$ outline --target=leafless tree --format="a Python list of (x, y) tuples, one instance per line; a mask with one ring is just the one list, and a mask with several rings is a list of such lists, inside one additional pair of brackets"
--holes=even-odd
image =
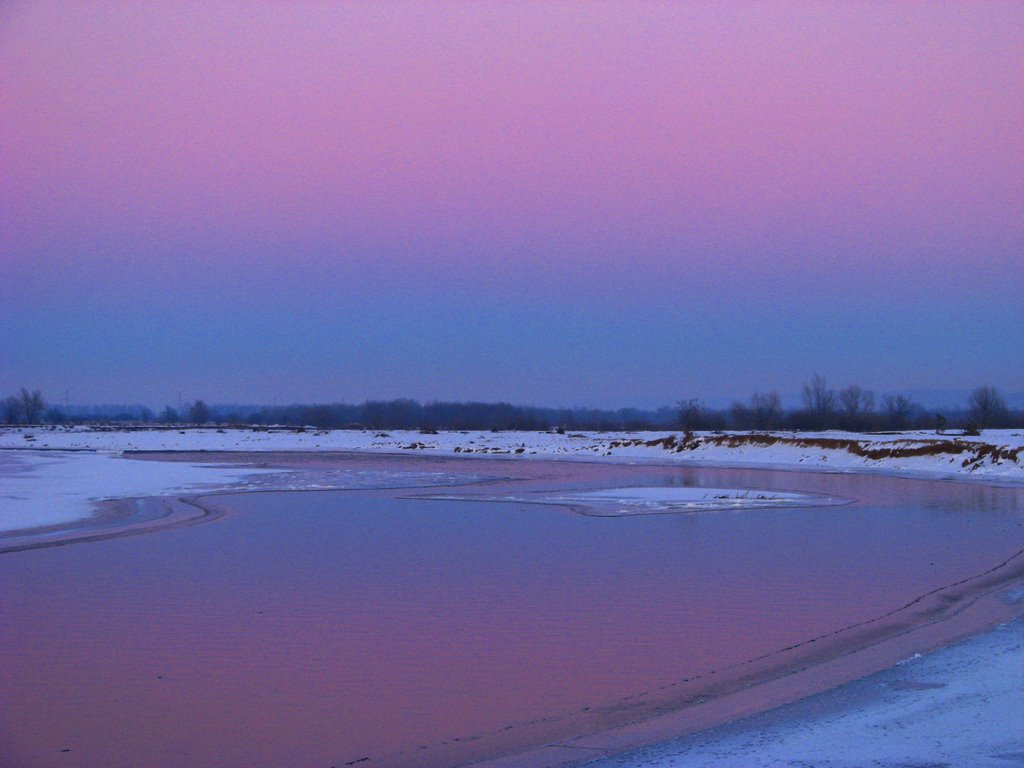
[(839, 392), (840, 411), (847, 417), (854, 418), (865, 415), (873, 410), (875, 400), (874, 393), (868, 390), (864, 390), (856, 385), (850, 385)]
[(26, 423), (34, 424), (39, 422), (45, 408), (45, 404), (40, 390), (36, 389), (31, 392), (25, 388), (21, 388), (19, 396), (22, 404), (22, 415)]
[(875, 400), (873, 392), (863, 389), (857, 385), (851, 385), (838, 392), (839, 426), (844, 429), (855, 431), (862, 431), (870, 428), (875, 424), (874, 411)]
[(15, 424), (24, 421), (24, 408), (21, 398), (17, 396), (10, 396), (0, 402), (0, 414), (3, 418), (3, 422), (9, 424)]
[(820, 414), (832, 413), (835, 409), (835, 391), (828, 388), (826, 380), (816, 372), (810, 382), (805, 383), (803, 387), (803, 398), (805, 406), (809, 411)]
[(781, 399), (775, 390), (767, 392), (754, 394), (751, 399), (751, 413), (753, 424), (756, 429), (771, 429), (778, 426), (781, 422), (783, 414)]
[(678, 400), (676, 407), (676, 411), (679, 424), (682, 429), (688, 433), (700, 428), (703, 416), (703, 407), (700, 401), (696, 399)]
[(914, 404), (906, 395), (885, 395), (882, 401), (885, 414), (887, 427), (891, 429), (906, 429), (910, 424), (910, 420), (915, 408)]
[(971, 394), (968, 401), (968, 411), (970, 419), (980, 428), (991, 427), (1002, 424), (1008, 416), (1008, 410), (1004, 399), (999, 391), (991, 386), (983, 386), (974, 390)]
[(203, 400), (197, 400), (190, 406), (189, 413), (189, 422), (197, 424), (204, 424), (211, 420), (211, 413), (209, 408)]
[(754, 420), (751, 408), (739, 401), (734, 401), (730, 407), (730, 417), (732, 425), (737, 428), (744, 429), (748, 429), (753, 428)]
[(828, 388), (826, 380), (816, 372), (810, 382), (805, 383), (803, 387), (803, 399), (806, 409), (812, 413), (821, 417), (829, 416), (835, 413), (836, 396), (834, 390)]

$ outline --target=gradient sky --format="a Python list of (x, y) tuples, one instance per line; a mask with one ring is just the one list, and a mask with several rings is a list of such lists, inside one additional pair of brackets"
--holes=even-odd
[(161, 404), (199, 397), (218, 402), (357, 401), (372, 397), (506, 400), (547, 405), (654, 406), (690, 396), (731, 397), (771, 388), (793, 392), (816, 370), (838, 386), (853, 382), (880, 390), (993, 384), (1012, 392), (1024, 386), (1024, 3), (599, 3), (8, 2), (0, 7), (0, 392), (36, 385), (54, 400)]

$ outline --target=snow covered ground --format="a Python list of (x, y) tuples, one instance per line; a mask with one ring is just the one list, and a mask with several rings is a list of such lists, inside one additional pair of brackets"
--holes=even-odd
[(89, 517), (94, 512), (94, 502), (106, 499), (164, 495), (194, 492), (236, 484), (269, 470), (232, 468), (174, 462), (131, 461), (112, 453), (48, 451), (0, 451), (0, 532), (66, 524)]
[[(797, 434), (700, 433), (687, 442), (677, 433), (649, 433), (445, 432), (432, 435), (411, 431), (215, 428), (208, 429), (43, 427), (37, 428), (0, 428), (0, 532), (66, 523), (90, 517), (96, 500), (124, 497), (169, 495), (225, 488), (242, 489), (267, 471), (220, 466), (204, 463), (130, 461), (129, 451), (346, 451), (471, 456), (498, 456), (631, 462), (702, 463), (739, 466), (885, 472), (928, 477), (983, 478), (987, 481), (1024, 485), (1024, 431), (990, 429), (977, 437), (938, 436), (922, 431), (869, 436), (837, 432)], [(294, 487), (284, 472), (260, 481), (260, 487)], [(646, 499), (647, 506), (665, 505), (664, 491), (659, 499)], [(644, 500), (632, 499), (633, 506), (643, 506)]]
[(1016, 620), (987, 633), (926, 656), (918, 656), (885, 671), (767, 713), (689, 737), (587, 764), (591, 768), (728, 768), (813, 766), (817, 768), (910, 767), (979, 768), (1007, 768), (1024, 764), (1024, 621)]
[(0, 451), (0, 534), (71, 524), (87, 519), (97, 511), (97, 503), (111, 499), (207, 494), (224, 491), (271, 490), (321, 490), (389, 487), (396, 488), (451, 485), (475, 480), (474, 475), (439, 472), (318, 469), (298, 470), (241, 466), (213, 462), (209, 463), (141, 460), (116, 452), (41, 450)]
[[(940, 435), (924, 431), (868, 435), (832, 431), (817, 433), (699, 433), (685, 446), (678, 432), (638, 432), (580, 433), (452, 431), (429, 435), (414, 431), (328, 430), (273, 428), (174, 429), (62, 428), (0, 428), (0, 449), (11, 448), (117, 451), (145, 450), (196, 451), (311, 451), (320, 450), (390, 452), (416, 451), (442, 455), (520, 455), (550, 457), (609, 457), (688, 462), (700, 461), (744, 465), (837, 469), (876, 469), (941, 476), (980, 476), (1024, 481), (1024, 454), (1011, 457), (985, 452), (985, 445), (1011, 452), (1024, 448), (1024, 430), (986, 430), (979, 436)], [(860, 446), (860, 450), (904, 454), (874, 458), (849, 451), (850, 444)], [(927, 454), (940, 449), (948, 452)]]

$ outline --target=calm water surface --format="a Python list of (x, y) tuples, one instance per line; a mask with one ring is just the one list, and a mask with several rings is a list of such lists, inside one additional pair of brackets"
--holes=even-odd
[[(445, 766), (526, 747), (580, 716), (607, 725), (629, 719), (628, 697), (749, 659), (890, 611), (929, 590), (988, 568), (1024, 547), (1021, 494), (1016, 490), (877, 477), (711, 469), (613, 468), (535, 463), (501, 486), (465, 488), (466, 501), (407, 498), (410, 490), (258, 493), (216, 498), (230, 513), (216, 522), (146, 535), (0, 555), (0, 765), (9, 768), (91, 766), (328, 768), (366, 757), (365, 766)], [(796, 490), (841, 495), (857, 501), (846, 506), (607, 518), (587, 517), (559, 507), (479, 501), (477, 495), (549, 488), (614, 486), (676, 484)]]

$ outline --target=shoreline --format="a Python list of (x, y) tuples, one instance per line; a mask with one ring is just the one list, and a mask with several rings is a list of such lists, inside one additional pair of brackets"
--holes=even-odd
[(460, 431), (426, 435), (411, 431), (393, 433), (347, 430), (274, 429), (61, 428), (0, 427), (0, 538), (10, 531), (27, 532), (58, 525), (77, 526), (94, 515), (93, 502), (123, 498), (180, 495), (258, 485), (258, 476), (276, 471), (253, 464), (252, 457), (347, 455), (529, 460), (681, 467), (689, 466), (873, 474), (914, 479), (952, 480), (1002, 487), (1024, 487), (1024, 431), (991, 430), (976, 439), (916, 432), (869, 435), (845, 433), (700, 433), (680, 439), (678, 433), (499, 433)]
[[(1001, 626), (1024, 619), (1022, 605), (1003, 599), (1008, 592), (1020, 592), (1024, 584), (1024, 565), (1019, 562), (1014, 573), (1005, 580), (988, 586), (947, 615), (943, 614), (943, 592), (955, 585), (937, 590), (889, 614), (831, 633), (836, 636), (874, 622), (892, 619), (925, 598), (934, 596), (936, 605), (923, 608), (921, 614), (938, 614), (923, 624), (900, 624), (880, 628), (875, 638), (869, 630), (859, 638), (849, 638), (834, 650), (813, 645), (832, 636), (815, 637), (769, 655), (796, 654), (792, 660), (767, 670), (756, 670), (735, 680), (725, 681), (688, 695), (689, 701), (679, 708), (645, 717), (627, 724), (551, 742), (540, 748), (467, 764), (475, 768), (570, 768), (614, 758), (624, 761), (628, 754), (710, 733), (837, 690), (895, 668), (910, 659), (926, 657), (987, 634)], [(731, 671), (753, 662), (746, 661), (724, 671)], [(1022, 551), (1013, 558), (1021, 562)], [(805, 649), (810, 656), (800, 656)]]
[[(159, 532), (216, 520), (223, 513), (196, 503), (199, 497), (148, 496), (107, 500), (97, 503), (92, 517), (79, 519), (70, 523), (0, 533), (0, 555), (11, 553), (100, 541)], [(141, 507), (157, 508), (147, 514)]]
[(1019, 617), (926, 654), (916, 654), (882, 670), (813, 695), (688, 736), (674, 738), (592, 761), (593, 768), (718, 768), (753, 765), (772, 766), (812, 765), (819, 766), (885, 765), (999, 768), (1018, 763), (1024, 755), (1024, 735), (1018, 727), (1024, 691), (1024, 617)]
[[(708, 734), (746, 719), (762, 717), (780, 707), (791, 707), (892, 669), (903, 660), (921, 654), (940, 653), (971, 638), (981, 637), (1024, 613), (1024, 606), (999, 599), (1008, 588), (1024, 586), (1023, 549), (990, 570), (938, 588), (887, 614), (861, 624), (894, 623), (877, 636), (853, 634), (863, 626), (853, 625), (769, 654), (789, 656), (774, 666), (767, 657), (738, 663), (738, 669), (715, 670), (715, 683), (697, 678), (685, 681), (669, 701), (655, 697), (645, 705), (639, 693), (628, 706), (637, 720), (610, 728), (588, 730), (551, 741), (542, 747), (469, 764), (479, 768), (566, 768), (612, 757), (619, 761), (634, 750)], [(205, 521), (216, 506), (208, 500), (219, 495), (274, 490), (270, 488), (229, 488), (186, 496), (116, 499), (99, 505), (106, 513), (97, 527), (91, 518), (73, 523), (76, 535), (64, 541), (58, 538), (28, 543), (20, 550), (143, 533)], [(614, 465), (620, 470), (628, 466), (686, 468), (691, 462), (612, 456), (435, 455), (417, 452), (411, 455), (427, 460), (482, 458)], [(143, 504), (186, 505), (203, 512), (190, 520), (183, 509), (170, 511), (141, 525), (117, 525), (118, 516), (131, 517), (125, 506)], [(192, 452), (182, 452), (169, 461), (158, 453), (132, 454), (132, 458), (163, 463), (224, 461), (223, 452)], [(995, 488), (1020, 487), (1020, 482), (974, 476), (959, 478), (913, 476), (907, 479), (991, 485)], [(326, 451), (288, 451), (289, 458), (300, 465), (321, 458)], [(837, 472), (828, 468), (774, 465), (763, 469), (817, 473)], [(230, 451), (264, 463), (275, 458), (262, 451)], [(905, 611), (930, 618), (926, 621), (903, 623), (896, 621)], [(251, 469), (252, 465), (232, 463), (233, 471)], [(900, 476), (896, 473), (872, 468), (861, 471)], [(999, 577), (985, 578), (1009, 566), (1013, 569)], [(16, 538), (32, 539), (32, 532), (21, 530)], [(367, 455), (366, 451), (338, 451), (331, 453)], [(0, 535), (0, 555), (5, 540), (16, 537)], [(746, 464), (726, 468), (762, 469)], [(48, 534), (59, 533), (60, 526), (49, 526)], [(386, 458), (386, 452), (373, 452), (372, 457)], [(701, 462), (700, 466), (722, 466), (716, 462)], [(419, 486), (439, 493), (438, 486)], [(394, 454), (406, 459), (412, 456), (407, 452)]]
[[(197, 449), (104, 451), (94, 448), (72, 448), (0, 447), (0, 451), (12, 454), (71, 454), (77, 456), (102, 456), (113, 460), (126, 459), (150, 463), (190, 466), (223, 471), (230, 479), (204, 484), (185, 490), (170, 488), (143, 494), (86, 499), (89, 508), (62, 522), (5, 529), (0, 526), (0, 555), (7, 550), (3, 543), (9, 539), (31, 539), (53, 535), (52, 546), (82, 540), (92, 540), (91, 530), (132, 514), (120, 508), (129, 503), (190, 503), (192, 499), (217, 495), (253, 492), (296, 491), (387, 490), (392, 486), (369, 487), (324, 486), (314, 487), (277, 487), (249, 482), (246, 478), (261, 473), (281, 475), (303, 471), (309, 462), (351, 457), (433, 461), (455, 460), (573, 464), (674, 469), (699, 468), (745, 470), (790, 473), (879, 476), (926, 482), (944, 482), (1001, 489), (1024, 488), (1024, 473), (1021, 478), (954, 473), (941, 473), (873, 467), (830, 468), (826, 466), (806, 466), (787, 463), (760, 463), (622, 456), (453, 454), (437, 451), (407, 452), (352, 449), (288, 450)], [(498, 481), (502, 478), (485, 478), (451, 484), (402, 486), (406, 490), (422, 489), (439, 490)], [(546, 504), (572, 508), (576, 501), (552, 501), (516, 498), (516, 502)], [(841, 506), (852, 501), (848, 499), (829, 502), (823, 498), (824, 505)], [(166, 528), (142, 524), (137, 533)], [(775, 505), (767, 504), (745, 508), (751, 510)], [(676, 514), (686, 510), (670, 510), (665, 513)], [(63, 530), (69, 533), (66, 539), (60, 535)], [(500, 498), (482, 500), (502, 502)], [(0, 481), (4, 475), (0, 465)]]

